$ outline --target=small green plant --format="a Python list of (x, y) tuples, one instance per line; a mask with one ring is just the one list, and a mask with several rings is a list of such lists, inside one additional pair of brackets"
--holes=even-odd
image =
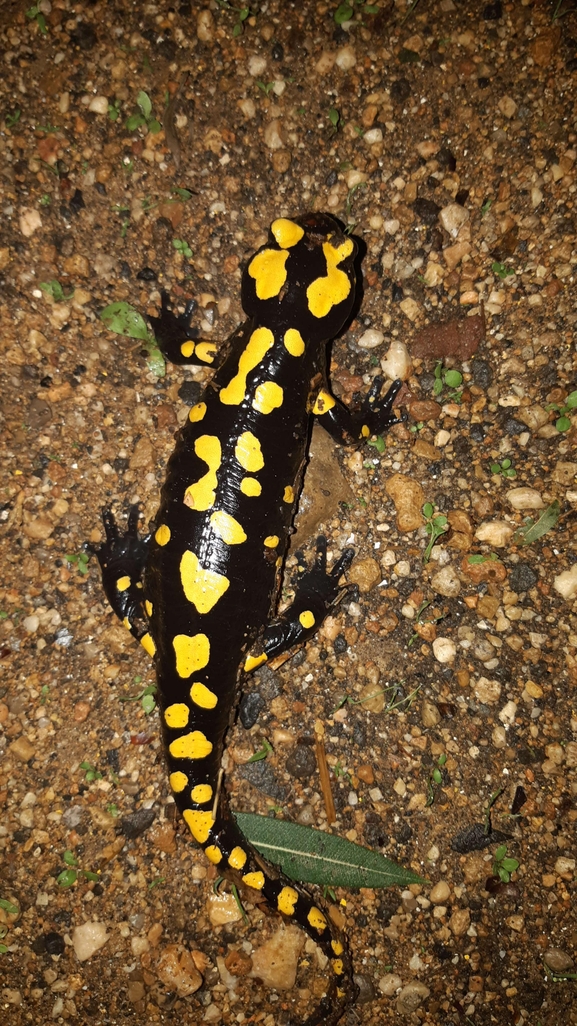
[(570, 13), (575, 11), (575, 3), (570, 1), (567, 7), (563, 7), (565, 0), (556, 0), (556, 2), (552, 17), (552, 23), (554, 24), (563, 17)]
[(164, 376), (166, 368), (165, 360), (156, 343), (155, 337), (138, 311), (129, 304), (123, 301), (119, 301), (108, 306), (101, 311), (100, 318), (109, 330), (143, 342), (147, 353), (147, 368), (158, 377)]
[(528, 518), (522, 527), (518, 528), (512, 540), (516, 544), (526, 545), (531, 544), (552, 530), (556, 525), (560, 517), (560, 505), (558, 500), (554, 500), (552, 504), (546, 508), (536, 522), (531, 518)]
[(502, 844), (495, 851), (492, 869), (494, 876), (499, 878), (504, 883), (509, 883), (512, 873), (518, 869), (520, 864), (518, 860), (507, 856), (507, 844)]
[(355, 9), (367, 14), (379, 14), (379, 8), (375, 5), (364, 3), (364, 0), (350, 0), (350, 2), (342, 2), (334, 13), (334, 20), (337, 25), (341, 25), (351, 20), (355, 13)]
[(185, 188), (173, 187), (170, 192), (174, 193), (181, 201), (185, 202), (191, 199), (193, 194), (191, 191)]
[(261, 748), (254, 753), (247, 761), (250, 763), (261, 761), (267, 758), (269, 754), (273, 751), (273, 748), (266, 738), (263, 738), (261, 742)]
[[(0, 899), (0, 909), (12, 915), (17, 915), (20, 911), (19, 907), (7, 899)], [(8, 952), (8, 946), (2, 942), (8, 932), (9, 928), (6, 924), (0, 924), (0, 955)]]
[(49, 698), (50, 692), (50, 686), (46, 684), (42, 686), (40, 694), (40, 704), (45, 705)]
[(357, 223), (356, 219), (352, 217), (352, 207), (354, 198), (357, 192), (362, 189), (366, 189), (366, 182), (360, 182), (348, 189), (345, 205), (346, 216), (348, 224), (345, 230), (345, 234), (352, 234)]
[(571, 428), (571, 421), (567, 414), (577, 409), (577, 390), (570, 393), (567, 397), (564, 404), (552, 403), (548, 404), (546, 410), (555, 410), (559, 415), (555, 422), (555, 427), (560, 433), (567, 431)]
[(39, 5), (35, 4), (26, 11), (26, 17), (30, 20), (36, 21), (38, 28), (42, 35), (46, 35), (48, 31), (44, 14), (39, 10)]
[(216, 0), (219, 7), (224, 10), (232, 12), (238, 17), (232, 31), (233, 39), (239, 36), (243, 33), (244, 27), (244, 23), (251, 13), (251, 9), (247, 6), (239, 8), (234, 7), (228, 0)]
[(63, 855), (63, 860), (68, 868), (64, 870), (57, 876), (56, 881), (59, 886), (64, 889), (72, 886), (81, 878), (94, 882), (98, 882), (100, 878), (98, 874), (82, 869), (79, 864), (72, 851), (66, 850)]
[(440, 536), (444, 533), (448, 523), (447, 517), (442, 514), (435, 514), (434, 505), (428, 502), (422, 507), (422, 513), (426, 522), (426, 530), (430, 538), (423, 555), (423, 562), (428, 563), (433, 547)]
[[(120, 699), (121, 702), (132, 702), (139, 701), (144, 712), (148, 715), (153, 712), (156, 707), (156, 702), (157, 684), (148, 685), (136, 695), (130, 696), (122, 696)], [(135, 678), (135, 683), (139, 683), (139, 678)]]
[(444, 370), (442, 361), (437, 361), (434, 372), (433, 396), (439, 396), (445, 386), (452, 391), (448, 398), (459, 403), (462, 395), (460, 388), (463, 382), (463, 378), (461, 373), (453, 369)]
[(115, 818), (117, 818), (120, 814), (117, 803), (108, 803), (106, 806), (106, 810), (109, 814)]
[(148, 890), (152, 890), (166, 882), (166, 877), (160, 876), (153, 879), (148, 885)]
[(482, 204), (481, 209), (481, 215), (484, 216), (487, 214), (491, 207), (493, 201), (490, 199), (488, 199)]
[(20, 109), (16, 109), (12, 114), (6, 114), (5, 119), (5, 123), (7, 128), (11, 129), (17, 124), (20, 119), (22, 113)]
[(103, 775), (97, 768), (87, 761), (84, 761), (79, 764), (79, 768), (85, 772), (85, 778), (86, 782), (91, 783), (96, 780), (103, 779)]
[(500, 463), (496, 462), (490, 464), (490, 472), (495, 475), (500, 475), (507, 478), (514, 478), (517, 476), (511, 460), (507, 458)]
[(120, 115), (120, 100), (115, 100), (108, 104), (108, 117), (110, 121), (115, 122), (117, 121)]
[(43, 282), (39, 283), (39, 286), (42, 291), (51, 296), (54, 302), (61, 302), (70, 300), (74, 294), (74, 288), (70, 293), (65, 294), (61, 285), (58, 280), (54, 279), (48, 282)]
[(566, 982), (570, 980), (573, 981), (577, 980), (577, 972), (565, 971), (557, 973), (550, 969), (546, 962), (543, 962), (543, 966), (547, 976), (554, 983)]
[(342, 779), (352, 786), (353, 781), (350, 772), (343, 767), (339, 760), (334, 767), (333, 772), (336, 779)]
[(503, 280), (510, 276), (512, 276), (516, 273), (514, 269), (507, 266), (501, 262), (496, 261), (491, 264), (491, 269), (496, 276)]
[(259, 89), (268, 97), (270, 93), (274, 88), (275, 84), (275, 80), (265, 84), (262, 80), (257, 80), (256, 84)]
[(192, 251), (186, 241), (181, 239), (173, 239), (172, 242), (173, 248), (178, 252), (183, 254), (187, 258), (192, 258)]
[(129, 132), (133, 132), (140, 127), (145, 125), (151, 134), (156, 134), (160, 131), (162, 126), (158, 120), (152, 116), (152, 103), (147, 93), (142, 90), (138, 93), (136, 102), (140, 112), (132, 115), (125, 121), (125, 127)]
[(426, 806), (430, 806), (434, 803), (435, 797), (434, 785), (440, 785), (443, 779), (442, 774), (442, 769), (447, 761), (447, 755), (443, 753), (436, 758), (436, 763), (429, 776), (427, 784), (427, 797)]
[[(423, 614), (431, 603), (427, 600), (423, 600), (416, 613), (415, 622), (420, 625), (424, 625), (428, 623), (436, 624), (444, 619), (445, 614), (440, 614), (439, 616), (428, 619), (423, 619)], [(408, 642), (408, 647), (411, 647), (418, 639), (420, 635), (416, 630), (411, 636)]]
[(327, 115), (329, 121), (331, 126), (331, 134), (336, 134), (342, 125), (341, 119), (339, 111), (335, 108), (330, 108)]
[(473, 554), (469, 556), (467, 562), (471, 565), (482, 564), (486, 562), (493, 561), (499, 561), (498, 555), (494, 553), (487, 554), (489, 555), (481, 554)]
[(384, 438), (380, 434), (373, 439), (368, 439), (366, 444), (371, 447), (374, 447), (380, 455), (386, 451), (386, 443)]
[(47, 207), (51, 205), (51, 198), (50, 194), (44, 193), (41, 197), (39, 202), (41, 207)]
[(86, 575), (89, 571), (88, 563), (89, 561), (89, 554), (85, 552), (80, 552), (76, 554), (67, 554), (63, 557), (68, 563), (77, 567), (78, 572), (82, 575)]

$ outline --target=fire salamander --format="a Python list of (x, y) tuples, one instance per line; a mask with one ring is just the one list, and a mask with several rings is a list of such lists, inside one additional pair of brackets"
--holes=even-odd
[(103, 511), (106, 540), (98, 552), (105, 590), (112, 608), (155, 661), (170, 784), (176, 802), (192, 834), (219, 872), (261, 892), (271, 909), (301, 926), (320, 946), (332, 967), (328, 992), (305, 1024), (336, 1024), (354, 995), (350, 958), (343, 938), (308, 892), (283, 876), (250, 847), (230, 814), (226, 791), (221, 785), (221, 765), (226, 731), (234, 717), (241, 675), (309, 638), (347, 591), (338, 581), (351, 563), (354, 552), (348, 548), (327, 574), (325, 538), (318, 539), (316, 565), (301, 568), (293, 604), (282, 615), (274, 616), (286, 550), (302, 478), (312, 414), (340, 443), (353, 444), (397, 423), (392, 407), (402, 382), (396, 381), (381, 399), (382, 379), (376, 377), (359, 413), (352, 413), (330, 394), (326, 373), (326, 343), (337, 335), (350, 316), (355, 299), (355, 244), (329, 215), (314, 213), (293, 219), (279, 218), (271, 224), (269, 240), (250, 260), (242, 279), (242, 303), (247, 319), (218, 355), (214, 344), (196, 340), (189, 326), (190, 305), (181, 316), (172, 312), (167, 294), (163, 294), (161, 314), (152, 320), (159, 347), (171, 362), (214, 364), (214, 377), (190, 413), (169, 461), (154, 533), (144, 538), (137, 533), (138, 509), (131, 509), (126, 533), (121, 534), (109, 509)]

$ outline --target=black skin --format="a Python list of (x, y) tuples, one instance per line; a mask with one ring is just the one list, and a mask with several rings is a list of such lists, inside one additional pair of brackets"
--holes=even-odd
[(338, 583), (352, 562), (354, 551), (347, 548), (327, 573), (326, 538), (318, 538), (316, 562), (308, 569), (299, 553), (295, 600), (283, 614), (274, 616), (282, 579), (281, 572), (302, 479), (313, 409), (320, 421), (339, 444), (355, 444), (398, 423), (392, 408), (402, 383), (397, 380), (382, 397), (383, 378), (376, 377), (359, 411), (353, 412), (330, 396), (325, 364), (325, 343), (337, 335), (349, 318), (355, 298), (354, 244), (330, 216), (317, 213), (272, 223), (269, 242), (253, 257), (243, 275), (242, 300), (248, 319), (221, 349), (197, 339), (190, 325), (191, 303), (182, 314), (173, 313), (167, 293), (163, 293), (160, 315), (151, 319), (159, 348), (172, 363), (210, 364), (216, 372), (179, 436), (168, 466), (154, 533), (140, 539), (137, 529), (138, 509), (130, 509), (126, 533), (120, 533), (110, 509), (103, 512), (106, 540), (98, 551), (105, 591), (113, 610), (155, 658), (161, 716), (174, 797), (195, 838), (222, 874), (259, 890), (272, 908), (307, 931), (328, 957), (334, 975), (326, 997), (308, 1017), (305, 1026), (334, 1026), (355, 996), (351, 959), (344, 939), (305, 889), (285, 878), (250, 847), (231, 816), (220, 770), (225, 735), (237, 705), (242, 672), (305, 643), (335, 606), (354, 589)]

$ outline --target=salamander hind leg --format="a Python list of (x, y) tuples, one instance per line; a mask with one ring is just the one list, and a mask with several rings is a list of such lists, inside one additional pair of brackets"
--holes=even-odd
[(319, 535), (315, 563), (311, 568), (307, 568), (301, 553), (297, 553), (299, 576), (297, 580), (295, 596), (291, 606), (281, 615), (270, 622), (264, 630), (260, 654), (249, 655), (244, 668), (249, 671), (264, 662), (278, 656), (303, 643), (317, 631), (333, 607), (356, 590), (354, 586), (339, 584), (340, 579), (350, 566), (355, 552), (351, 547), (345, 550), (330, 572), (327, 572), (327, 539)]
[(398, 379), (393, 382), (385, 394), (381, 395), (384, 378), (378, 376), (374, 380), (359, 410), (351, 411), (335, 399), (327, 389), (321, 389), (313, 411), (322, 425), (337, 442), (347, 445), (354, 444), (373, 435), (385, 434), (393, 425), (402, 422), (403, 418), (396, 417), (393, 409), (395, 400), (404, 383)]
[(138, 529), (139, 510), (137, 506), (132, 506), (129, 511), (126, 531), (121, 533), (115, 518), (110, 509), (103, 509), (102, 516), (105, 533), (105, 542), (98, 548), (94, 549), (101, 568), (103, 587), (110, 606), (129, 631), (143, 646), (150, 655), (154, 655), (154, 645), (148, 630), (148, 620), (149, 614), (143, 590), (142, 579), (147, 559), (151, 535), (139, 536)]
[(217, 351), (216, 345), (212, 342), (198, 338), (198, 332), (190, 326), (190, 319), (196, 305), (194, 300), (188, 301), (182, 314), (174, 313), (168, 293), (163, 290), (161, 298), (161, 310), (158, 317), (150, 316), (149, 317), (157, 343), (164, 356), (173, 364), (212, 365)]

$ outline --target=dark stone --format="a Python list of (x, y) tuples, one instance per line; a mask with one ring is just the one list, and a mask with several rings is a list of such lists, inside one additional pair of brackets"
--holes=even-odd
[(461, 854), (465, 854), (474, 851), (479, 851), (491, 846), (510, 839), (511, 836), (497, 830), (491, 830), (487, 831), (485, 824), (475, 823), (460, 831), (451, 839), (450, 843), (451, 849)]
[(502, 427), (507, 435), (512, 436), (519, 435), (527, 430), (526, 425), (511, 416), (506, 416), (503, 421)]
[(336, 655), (344, 654), (347, 650), (348, 645), (345, 636), (342, 634), (338, 634), (333, 643), (333, 649)]
[(466, 435), (460, 435), (453, 441), (453, 448), (456, 455), (460, 457), (468, 456), (470, 451), (470, 445), (469, 440)]
[(118, 774), (120, 770), (120, 762), (119, 751), (116, 747), (105, 751), (105, 757), (107, 765), (112, 769), (114, 773)]
[(360, 720), (355, 720), (352, 727), (352, 742), (360, 748), (365, 748), (367, 737), (367, 733), (365, 725)]
[(128, 458), (124, 457), (116, 457), (112, 462), (112, 466), (115, 471), (120, 474), (125, 473), (129, 468), (130, 463)]
[(312, 748), (307, 745), (302, 744), (298, 744), (286, 760), (286, 770), (290, 775), (299, 779), (308, 779), (316, 772), (316, 759)]
[(284, 49), (283, 45), (279, 42), (275, 42), (272, 48), (271, 53), (272, 60), (278, 62), (282, 61), (284, 58)]
[(357, 996), (355, 1004), (359, 1005), (371, 1003), (375, 1000), (376, 994), (373, 982), (370, 976), (363, 974), (354, 974), (353, 981), (358, 990)]
[(469, 433), (470, 439), (476, 443), (480, 443), (484, 441), (485, 435), (485, 431), (482, 424), (478, 423), (474, 423), (470, 425)]
[(259, 760), (259, 761), (247, 764), (239, 768), (238, 774), (256, 788), (270, 797), (279, 802), (285, 801), (287, 792), (285, 787), (279, 783), (272, 767), (266, 760)]
[(143, 834), (150, 828), (156, 817), (156, 813), (154, 809), (141, 809), (124, 817), (123, 816), (120, 822), (121, 831), (127, 839), (134, 840)]
[(395, 80), (391, 83), (389, 91), (391, 100), (394, 102), (401, 103), (405, 102), (411, 94), (412, 90), (411, 86), (408, 80), (404, 77)]
[(178, 396), (184, 403), (191, 406), (196, 404), (199, 400), (202, 390), (200, 383), (192, 380), (183, 381), (178, 390)]
[(469, 196), (469, 189), (464, 188), (458, 191), (455, 197), (455, 202), (461, 206), (465, 206)]
[(451, 151), (446, 147), (442, 147), (436, 155), (436, 159), (440, 166), (443, 167), (452, 172), (456, 170), (457, 162), (455, 157)]
[(384, 847), (388, 844), (389, 836), (382, 820), (377, 813), (369, 810), (366, 814), (364, 827), (363, 831), (367, 846), (373, 849), (379, 849)]
[(472, 371), (473, 381), (476, 386), (483, 389), (489, 388), (493, 380), (493, 373), (489, 363), (481, 359), (474, 359), (472, 366)]
[(538, 575), (528, 564), (520, 563), (513, 567), (510, 574), (509, 583), (513, 591), (518, 592), (525, 592), (534, 587), (538, 580)]
[(338, 180), (338, 174), (336, 170), (332, 169), (327, 176), (325, 180), (325, 185), (330, 188), (334, 186)]
[(261, 712), (266, 705), (264, 698), (257, 692), (252, 692), (242, 696), (239, 708), (239, 718), (243, 727), (248, 730), (256, 723)]
[(139, 270), (136, 276), (137, 280), (151, 282), (157, 280), (157, 272), (152, 268), (146, 266)]
[(107, 194), (106, 187), (104, 183), (100, 182), (96, 182), (94, 187), (97, 192), (102, 196), (106, 196)]
[(50, 932), (44, 935), (44, 944), (47, 955), (63, 955), (65, 948), (65, 942), (63, 937), (57, 932)]
[(404, 291), (401, 285), (396, 282), (392, 282), (391, 297), (393, 302), (400, 303), (404, 296)]
[(498, 20), (502, 18), (503, 12), (503, 5), (501, 0), (495, 0), (497, 1), (486, 5), (482, 13), (483, 20), (488, 21)]
[(119, 265), (119, 271), (122, 277), (126, 279), (130, 279), (132, 274), (130, 266), (126, 261), (122, 260)]
[(440, 210), (439, 205), (432, 200), (418, 197), (413, 205), (414, 211), (423, 224), (430, 226), (434, 225), (437, 221)]
[(92, 24), (87, 22), (81, 21), (74, 30), (70, 34), (70, 39), (73, 45), (84, 51), (88, 51), (94, 48), (98, 40), (96, 32)]
[(406, 821), (402, 821), (399, 825), (394, 835), (395, 839), (398, 844), (406, 844), (410, 840), (413, 835), (412, 829)]
[(477, 80), (477, 84), (479, 89), (483, 90), (489, 88), (490, 84), (490, 79), (484, 76), (480, 76)]
[(74, 193), (69, 202), (70, 208), (74, 214), (78, 214), (80, 210), (85, 208), (86, 205), (81, 190), (76, 189)]

